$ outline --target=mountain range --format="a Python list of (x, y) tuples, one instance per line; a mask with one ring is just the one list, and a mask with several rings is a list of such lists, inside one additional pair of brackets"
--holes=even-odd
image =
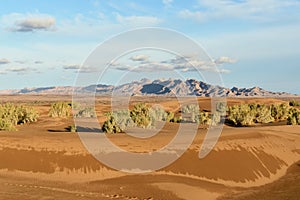
[(227, 88), (215, 85), (213, 85), (200, 81), (193, 79), (182, 80), (178, 79), (156, 79), (158, 80), (141, 79), (141, 80), (128, 83), (117, 86), (100, 84), (81, 87), (69, 86), (64, 86), (33, 88), (29, 88), (9, 90), (1, 90), (0, 94), (41, 94), (70, 95), (74, 92), (79, 93), (87, 93), (96, 92), (97, 95), (108, 95), (113, 94), (119, 96), (125, 96), (129, 95), (134, 96), (157, 95), (168, 96), (188, 96), (211, 97), (283, 97), (291, 97), (296, 95), (283, 92), (273, 92), (265, 90), (259, 87), (245, 88), (241, 88), (235, 87), (231, 88)]

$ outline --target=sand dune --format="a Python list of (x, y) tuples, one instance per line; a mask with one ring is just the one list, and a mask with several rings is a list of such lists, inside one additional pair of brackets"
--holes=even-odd
[[(271, 191), (274, 186), (282, 187), (282, 192), (299, 189), (299, 165), (292, 165), (300, 161), (300, 127), (290, 126), (273, 126), (241, 128), (224, 127), (221, 137), (212, 152), (202, 160), (197, 156), (207, 130), (200, 127), (191, 147), (175, 162), (159, 171), (144, 174), (134, 175), (114, 170), (97, 161), (84, 147), (77, 134), (65, 132), (65, 128), (73, 123), (72, 119), (52, 119), (47, 116), (49, 102), (59, 99), (54, 97), (49, 100), (41, 98), (40, 104), (36, 105), (41, 114), (40, 120), (35, 123), (18, 127), (19, 131), (15, 132), (0, 132), (0, 199), (137, 199), (233, 199), (239, 199), (262, 196)], [(156, 151), (169, 142), (173, 137), (178, 125), (170, 123), (157, 135), (148, 139), (135, 139), (125, 134), (107, 136), (111, 141), (125, 150), (136, 152)], [(107, 105), (108, 99), (103, 99), (97, 108), (100, 121), (103, 117), (104, 110), (108, 109)], [(161, 102), (170, 109), (176, 109), (176, 101), (167, 98)], [(208, 99), (198, 99), (204, 107), (209, 108), (210, 104)], [(246, 100), (231, 99), (228, 103), (232, 104)], [(264, 99), (263, 102), (280, 102), (281, 100)], [(276, 195), (269, 195), (265, 199), (276, 199)], [(297, 192), (291, 192), (295, 195), (288, 199), (296, 199)], [(27, 97), (30, 103), (33, 97)], [(134, 101), (141, 101), (139, 97)], [(254, 99), (246, 101), (260, 101)], [(291, 187), (287, 187), (290, 183)]]

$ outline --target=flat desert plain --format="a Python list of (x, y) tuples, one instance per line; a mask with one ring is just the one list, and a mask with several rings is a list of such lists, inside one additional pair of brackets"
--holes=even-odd
[[(51, 103), (59, 101), (72, 101), (71, 96), (55, 96), (13, 95), (11, 96), (1, 96), (1, 101), (30, 105), (39, 111), (40, 116), (37, 122), (18, 126), (18, 131), (10, 132), (0, 131), (0, 199), (20, 200), (39, 199), (43, 200), (58, 199), (70, 200), (105, 199), (133, 199), (137, 200), (166, 199), (206, 200), (249, 199), (280, 200), (284, 199), (295, 200), (300, 199), (300, 126), (289, 126), (281, 124), (237, 128), (225, 125), (220, 138), (212, 151), (204, 159), (199, 159), (198, 153), (207, 131), (206, 127), (199, 127), (193, 142), (181, 157), (172, 164), (154, 172), (135, 174), (128, 173), (115, 170), (101, 163), (88, 152), (82, 143), (77, 133), (69, 133), (65, 128), (74, 123), (72, 118), (61, 119), (48, 117), (48, 113)], [(179, 125), (174, 123), (167, 123), (161, 131), (156, 135), (146, 139), (140, 138), (134, 138), (126, 134), (106, 134), (113, 143), (127, 151), (136, 152), (143, 152), (156, 151), (170, 142), (177, 131)], [(178, 101), (174, 98), (168, 97), (132, 97), (130, 104), (132, 105), (137, 102), (145, 102), (149, 104), (160, 104), (166, 109), (174, 112), (178, 111)], [(106, 97), (96, 97), (96, 110), (100, 124), (105, 120), (105, 112), (110, 111), (110, 99)], [(284, 101), (279, 99), (227, 99), (229, 105), (253, 102), (270, 104)], [(198, 98), (201, 109), (210, 110), (210, 98)], [(125, 162), (121, 158), (120, 162)]]

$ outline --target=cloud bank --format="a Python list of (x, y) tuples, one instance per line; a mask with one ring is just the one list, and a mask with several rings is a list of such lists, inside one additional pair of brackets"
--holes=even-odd
[(7, 59), (3, 58), (1, 59), (0, 60), (0, 65), (7, 64), (11, 62)]
[(192, 57), (176, 57), (172, 59), (160, 61), (152, 61), (148, 59), (148, 56), (142, 55), (137, 55), (130, 58), (131, 61), (137, 62), (137, 64), (126, 64), (118, 63), (118, 65), (112, 67), (117, 70), (125, 71), (140, 72), (138, 73), (146, 72), (169, 71), (179, 70), (179, 71), (183, 72), (198, 71), (196, 70), (203, 71), (209, 71), (219, 73), (229, 73), (230, 71), (226, 69), (220, 68), (223, 64), (232, 64), (236, 62), (236, 60), (225, 56), (219, 58), (213, 61), (209, 61), (199, 60)]
[(80, 69), (80, 65), (75, 65), (77, 64), (73, 65), (67, 65), (63, 66), (63, 69), (68, 70), (76, 70)]
[(54, 30), (54, 25), (55, 27), (56, 22), (55, 18), (48, 16), (27, 16), (20, 19), (16, 19), (14, 23), (14, 25), (10, 30), (14, 32), (31, 32), (43, 30), (44, 31), (49, 31)]
[(148, 56), (144, 55), (134, 55), (136, 56), (132, 56), (130, 59), (130, 60), (135, 61), (147, 61), (148, 60)]
[(50, 30), (55, 24), (55, 19), (53, 18), (32, 18), (30, 19), (26, 19), (16, 22), (16, 26), (15, 31), (22, 32), (31, 32), (37, 30)]

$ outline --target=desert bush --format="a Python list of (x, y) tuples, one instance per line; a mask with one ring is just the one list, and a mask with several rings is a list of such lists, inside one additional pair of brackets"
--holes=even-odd
[(132, 127), (136, 126), (134, 122), (130, 116), (130, 111), (128, 110), (121, 110), (119, 111), (114, 111), (112, 114), (118, 125), (122, 131), (124, 131), (126, 127)]
[[(14, 105), (10, 103), (8, 103), (0, 105), (0, 118), (3, 119), (3, 124), (8, 124), (10, 122), (13, 126), (17, 125), (19, 120), (18, 118), (17, 107)], [(5, 121), (7, 122), (4, 122)]]
[(9, 120), (5, 119), (0, 119), (0, 130), (7, 131), (15, 131), (17, 130), (13, 123)]
[(65, 129), (68, 131), (73, 133), (77, 132), (77, 128), (74, 124), (69, 126)]
[(114, 115), (109, 115), (111, 116), (108, 116), (106, 121), (104, 123), (102, 127), (102, 130), (107, 133), (120, 133), (124, 131), (120, 128), (115, 119), (113, 116)]
[(274, 118), (276, 122), (277, 121), (287, 120), (287, 119), (289, 115), (289, 111), (290, 107), (288, 103), (283, 103), (281, 104), (273, 104), (271, 107), (271, 114), (273, 118)]
[(216, 112), (223, 113), (225, 113), (227, 111), (227, 107), (226, 104), (227, 106), (226, 102), (217, 102), (216, 105)]
[(82, 109), (82, 105), (78, 102), (74, 101), (72, 102), (65, 102), (73, 109), (78, 110)]
[(150, 108), (149, 112), (151, 124), (151, 126), (155, 126), (155, 123), (158, 121), (165, 121), (175, 123), (180, 123), (182, 121), (182, 117), (181, 116), (177, 116), (177, 118), (174, 113), (170, 111), (166, 111), (160, 107), (159, 106), (155, 106), (155, 107)]
[[(211, 125), (209, 124), (215, 125), (219, 124), (221, 121), (221, 112), (226, 112), (226, 106), (222, 102), (218, 102), (216, 105), (216, 111), (214, 115), (212, 117), (208, 112), (200, 111), (199, 106), (195, 104), (187, 105), (183, 107), (182, 112), (185, 114), (190, 114), (190, 116), (191, 122), (196, 123), (202, 125)], [(184, 117), (184, 121), (188, 121), (188, 119)]]
[(199, 124), (202, 125), (210, 125), (211, 123), (211, 117), (209, 113), (207, 112), (200, 112), (199, 119)]
[(150, 108), (145, 103), (139, 103), (134, 106), (132, 110), (125, 110), (117, 111), (106, 113), (107, 119), (104, 123), (102, 127), (102, 131), (109, 133), (117, 133), (124, 132), (126, 128), (135, 127), (150, 128), (155, 126), (157, 121), (164, 121), (176, 123), (180, 123), (182, 120), (182, 116), (175, 117), (175, 114), (173, 112), (167, 111), (158, 106)]
[(169, 122), (176, 123), (181, 123), (183, 120), (181, 116), (174, 117), (173, 115), (173, 119), (172, 117)]
[(293, 107), (300, 106), (300, 102), (296, 101), (297, 100), (293, 100), (289, 102), (289, 105)]
[(71, 114), (71, 107), (69, 103), (65, 102), (55, 102), (57, 103), (53, 103), (52, 102), (51, 107), (49, 111), (49, 116), (52, 117), (59, 117), (66, 118), (70, 116)]
[(216, 105), (216, 110), (211, 117), (211, 125), (215, 126), (216, 125), (221, 124), (219, 123), (224, 123), (224, 119), (226, 114), (227, 108), (227, 104), (228, 103), (220, 101), (222, 102), (217, 102)]
[(288, 103), (283, 103), (281, 104), (276, 104), (269, 106), (262, 104), (250, 104), (236, 105), (228, 108), (229, 114), (228, 112), (227, 120), (228, 120), (232, 123), (237, 126), (246, 126), (250, 125), (254, 123), (270, 123), (275, 121), (279, 121), (286, 120), (289, 118), (289, 123), (293, 123), (291, 122), (297, 118), (293, 117), (293, 112), (296, 116), (295, 111), (290, 112), (291, 108)]
[(182, 107), (182, 112), (185, 113), (199, 113), (199, 106), (195, 104), (189, 104), (191, 105), (186, 105)]
[(167, 111), (166, 113), (166, 117), (165, 121), (170, 122), (174, 121), (175, 114), (173, 112)]
[(222, 113), (220, 112), (216, 112), (210, 117), (211, 119), (211, 125), (215, 126), (221, 123), (222, 119)]
[(111, 133), (119, 133), (124, 132), (126, 128), (133, 127), (135, 126), (135, 124), (132, 119), (131, 119), (129, 110), (122, 110), (118, 111), (110, 112), (106, 114), (107, 118), (102, 127), (102, 129), (104, 132)]
[(180, 123), (182, 121), (182, 117), (181, 116), (177, 116), (177, 118), (174, 113), (170, 111), (166, 111), (161, 108), (157, 106), (157, 107), (150, 108), (150, 112), (149, 110), (150, 115), (151, 125), (154, 126), (157, 121), (165, 121), (175, 123)]
[(239, 105), (235, 105), (228, 108), (228, 114), (227, 118), (233, 125), (238, 126), (248, 126), (254, 124), (255, 115), (256, 113), (254, 109), (255, 109), (256, 105), (241, 104)]
[(300, 125), (300, 111), (298, 109), (292, 108), (291, 110), (290, 108), (289, 115), (287, 120), (287, 124), (290, 125)]
[[(194, 104), (189, 104), (191, 105), (186, 105), (182, 107), (182, 111), (184, 114), (188, 114), (190, 118), (191, 122), (195, 123), (199, 123), (200, 122), (199, 120), (200, 110), (198, 105)], [(185, 120), (187, 120), (186, 118)]]
[(155, 123), (158, 121), (166, 121), (168, 114), (165, 110), (158, 106), (156, 106), (149, 109), (149, 111), (150, 119), (152, 127), (153, 126), (155, 126)]
[(18, 106), (16, 110), (17, 110), (18, 116), (18, 124), (23, 124), (32, 122), (36, 122), (38, 117), (38, 112), (34, 109), (30, 107), (20, 106)]
[(151, 125), (150, 113), (150, 109), (146, 104), (142, 103), (139, 103), (134, 106), (134, 107), (130, 112), (130, 116), (135, 124), (139, 127), (147, 128), (150, 124)]
[(91, 107), (86, 107), (86, 108), (79, 110), (75, 115), (76, 118), (92, 118), (96, 117), (96, 115), (95, 110)]
[(16, 130), (15, 126), (19, 124), (23, 124), (37, 121), (38, 116), (38, 112), (34, 109), (32, 107), (28, 107), (21, 105), (16, 105), (9, 103), (5, 103), (7, 104), (1, 104), (0, 107), (0, 130), (6, 130), (11, 131)]
[(259, 104), (257, 104), (253, 110), (255, 113), (255, 117), (254, 122), (257, 123), (267, 123), (274, 122), (275, 120), (273, 116), (272, 115), (272, 111), (270, 107), (270, 106), (263, 105)]

